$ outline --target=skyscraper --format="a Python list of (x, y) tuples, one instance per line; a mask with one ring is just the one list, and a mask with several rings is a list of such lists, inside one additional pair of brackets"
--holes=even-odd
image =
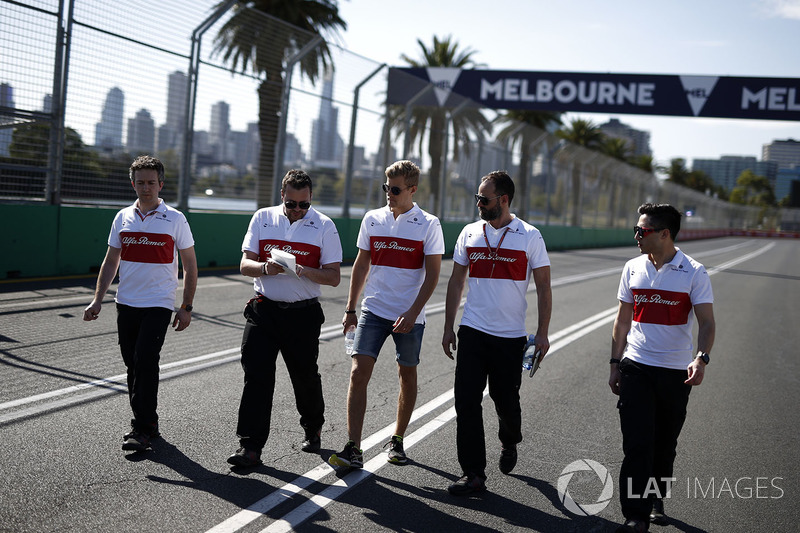
[[(13, 129), (10, 125), (14, 122), (12, 117), (8, 116), (0, 115), (0, 156), (9, 156), (9, 149), (12, 139)], [(0, 106), (10, 108), (14, 108), (13, 87), (7, 83), (0, 83)]]
[(774, 140), (769, 144), (764, 144), (762, 148), (762, 161), (769, 161), (777, 163), (779, 169), (791, 169), (796, 167), (800, 167), (800, 142), (793, 139), (788, 139), (784, 140)]
[(312, 126), (311, 149), (311, 159), (313, 165), (331, 168), (341, 168), (343, 159), (344, 143), (338, 132), (338, 109), (332, 105), (333, 91), (333, 72), (329, 70), (324, 74), (322, 95), (318, 118), (313, 121)]
[(167, 112), (166, 123), (161, 125), (158, 129), (157, 148), (159, 152), (170, 149), (176, 148), (181, 144), (185, 118), (186, 94), (188, 82), (187, 76), (182, 71), (176, 71), (168, 75), (167, 102)]
[(212, 146), (213, 153), (218, 162), (224, 162), (228, 160), (230, 154), (228, 152), (228, 138), (230, 130), (229, 119), (229, 106), (225, 101), (220, 101), (213, 105), (212, 104), (209, 137), (209, 141)]
[(141, 109), (136, 113), (135, 118), (128, 118), (127, 149), (132, 155), (139, 154), (152, 154), (154, 150), (155, 136), (155, 123), (147, 109)]
[(624, 139), (628, 144), (631, 155), (642, 156), (653, 155), (650, 146), (650, 132), (635, 129), (627, 124), (621, 123), (618, 119), (612, 118), (607, 122), (598, 126), (601, 131), (606, 135), (610, 137)]
[(123, 120), (124, 114), (124, 93), (119, 87), (114, 87), (108, 91), (101, 115), (101, 121), (96, 124), (95, 133), (95, 146), (110, 149), (118, 148), (122, 147)]

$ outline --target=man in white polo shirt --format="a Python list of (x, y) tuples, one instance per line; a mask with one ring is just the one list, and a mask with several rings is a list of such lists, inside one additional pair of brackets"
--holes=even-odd
[[(241, 447), (227, 459), (234, 466), (250, 467), (262, 464), (261, 453), (269, 437), (274, 390), (277, 354), (281, 352), (293, 386), (296, 404), (305, 438), (301, 445), (302, 451), (315, 452), (320, 449), (320, 434), (324, 419), (324, 404), (321, 379), (318, 370), (319, 338), (324, 315), (318, 299), (321, 294), (321, 285), (338, 286), (340, 279), (341, 245), (337, 229), (332, 220), (312, 207), (312, 180), (303, 170), (289, 170), (281, 182), (281, 205), (260, 209), (253, 215), (242, 245), (241, 274), (254, 278), (255, 296), (245, 305), (244, 314), (246, 321), (241, 350), (241, 364), (244, 371), (244, 386), (238, 414), (237, 433)], [(286, 261), (280, 256), (291, 258), (296, 270), (286, 270), (276, 261)]]
[[(418, 185), (420, 170), (412, 161), (396, 161), (385, 170), (386, 182), (382, 185), (388, 199), (385, 207), (367, 212), (362, 221), (357, 242), (358, 254), (353, 266), (348, 300), (343, 320), (344, 331), (357, 324), (347, 404), (348, 441), (342, 451), (331, 456), (328, 461), (334, 466), (363, 467), (363, 455), (360, 444), (367, 399), (367, 387), (377, 358), (386, 339), (391, 335), (395, 343), (400, 385), (395, 432), (388, 444), (388, 463), (404, 464), (408, 461), (402, 442), (415, 404), (417, 391), (417, 369), (425, 323), (425, 305), (437, 285), (445, 245), (439, 219), (419, 208), (413, 200)], [(363, 288), (364, 292), (360, 319), (356, 315), (356, 306)]]
[(108, 241), (108, 248), (98, 276), (94, 298), (84, 312), (84, 321), (96, 320), (101, 310), (102, 301), (119, 268), (119, 283), (116, 295), (118, 337), (121, 353), (126, 366), (129, 401), (133, 413), (132, 430), (123, 437), (122, 450), (142, 451), (150, 448), (150, 440), (159, 436), (157, 405), (160, 353), (174, 308), (178, 279), (178, 254), (183, 266), (183, 285), (182, 304), (176, 313), (173, 325), (177, 332), (189, 327), (198, 274), (193, 237), (187, 221), (182, 213), (166, 205), (159, 197), (164, 181), (164, 166), (157, 158), (140, 155), (130, 167), (130, 180), (138, 198), (132, 205), (119, 211), (113, 221)]
[[(669, 490), (668, 481), (672, 476), (678, 438), (684, 422), (691, 387), (702, 383), (715, 335), (712, 288), (705, 267), (682, 252), (673, 243), (680, 229), (681, 214), (671, 205), (646, 203), (638, 208), (640, 216), (633, 234), (642, 255), (627, 262), (623, 270), (618, 291), (619, 308), (613, 327), (609, 385), (613, 393), (619, 396), (618, 407), (621, 425), (624, 458), (621, 467), (619, 488), (622, 512), (626, 520), (616, 531), (624, 533), (640, 533), (648, 530), (649, 523), (666, 524), (663, 501)], [(693, 316), (698, 317), (698, 352), (692, 349)]]
[(462, 230), (454, 248), (453, 271), (448, 284), (444, 331), (442, 343), (445, 354), (453, 360), (452, 350), (457, 348), (454, 325), (467, 277), (469, 281), (469, 291), (458, 333), (458, 350), (454, 388), (457, 428), (457, 450), (462, 476), (447, 488), (452, 495), (464, 495), (485, 490), (486, 451), (482, 410), (483, 392), (487, 384), (499, 418), (499, 438), (501, 446), (499, 468), (505, 475), (512, 471), (517, 461), (517, 444), (522, 441), (519, 389), (521, 385), (522, 361), (526, 338), (527, 288), (532, 274), (536, 288), (538, 308), (538, 325), (534, 343), (544, 356), (549, 348), (548, 334), (552, 303), (550, 280), (550, 264), (544, 241), (539, 231), (510, 212), (510, 204), (514, 196), (514, 183), (505, 171), (494, 171), (483, 177), (476, 198), (481, 220), (468, 225)]

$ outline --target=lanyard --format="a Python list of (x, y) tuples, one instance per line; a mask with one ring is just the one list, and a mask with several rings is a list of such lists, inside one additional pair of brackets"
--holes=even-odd
[(489, 252), (489, 258), (494, 260), (498, 257), (498, 253), (505, 237), (510, 227), (506, 227), (500, 238), (500, 239), (495, 249), (493, 251), (489, 243), (488, 236), (486, 230), (486, 224), (484, 224), (483, 229), (484, 236), (485, 242)]

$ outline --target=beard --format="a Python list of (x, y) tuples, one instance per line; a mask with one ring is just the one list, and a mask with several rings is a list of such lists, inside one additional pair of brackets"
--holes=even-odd
[(486, 221), (491, 221), (495, 220), (500, 217), (501, 213), (501, 207), (498, 201), (497, 204), (493, 209), (487, 208), (479, 209), (480, 218)]

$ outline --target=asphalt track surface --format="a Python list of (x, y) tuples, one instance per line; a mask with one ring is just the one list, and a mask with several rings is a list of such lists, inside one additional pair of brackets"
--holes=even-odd
[[(113, 285), (97, 322), (82, 322), (82, 310), (90, 300), (94, 279), (0, 284), (0, 531), (174, 531), (178, 532), (333, 531), (612, 531), (621, 520), (617, 480), (622, 456), (616, 401), (607, 384), (610, 337), (619, 274), (624, 261), (638, 253), (631, 239), (631, 247), (551, 253), (553, 284), (552, 350), (537, 374), (522, 383), (523, 433), (519, 463), (509, 476), (498, 472), (497, 419), (490, 398), (484, 398), (488, 459), (488, 492), (468, 498), (450, 496), (445, 489), (460, 473), (456, 459), (452, 392), (454, 364), (441, 350), (444, 298), (452, 261), (444, 261), (440, 282), (430, 302), (419, 377), (417, 409), (405, 440), (410, 460), (407, 466), (388, 465), (382, 447), (392, 432), (398, 387), (390, 341), (383, 350), (371, 381), (364, 429), (365, 467), (362, 471), (334, 470), (324, 461), (346, 441), (346, 395), (351, 361), (344, 354), (340, 323), (351, 269), (344, 267), (341, 286), (322, 290), (325, 316), (319, 359), (327, 408), (321, 453), (300, 452), (301, 431), (285, 366), (279, 358), (272, 432), (263, 456), (265, 465), (251, 470), (232, 470), (224, 459), (236, 449), (235, 420), (243, 378), (237, 355), (243, 327), (242, 309), (253, 288), (239, 273), (201, 275), (192, 325), (184, 332), (169, 331), (163, 351), (159, 407), (162, 438), (146, 453), (126, 453), (119, 448), (130, 417), (116, 336)], [(709, 268), (715, 295), (716, 341), (704, 383), (691, 393), (688, 416), (679, 444), (674, 483), (665, 507), (673, 523), (650, 531), (724, 532), (797, 531), (800, 520), (799, 442), (800, 369), (798, 343), (800, 323), (800, 243), (790, 240), (727, 238), (683, 243), (682, 248)], [(527, 325), (535, 327), (536, 294), (531, 286)]]

